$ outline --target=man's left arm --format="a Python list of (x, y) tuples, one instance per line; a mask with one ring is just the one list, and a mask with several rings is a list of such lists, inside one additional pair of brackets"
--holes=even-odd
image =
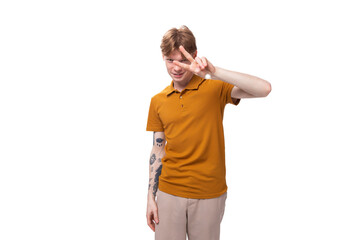
[(182, 63), (178, 61), (174, 61), (174, 64), (201, 77), (206, 77), (210, 74), (210, 78), (223, 81), (228, 83), (234, 85), (231, 93), (231, 97), (236, 99), (247, 98), (266, 97), (271, 91), (271, 84), (265, 80), (251, 75), (232, 71), (226, 70), (219, 67), (215, 67), (207, 58), (203, 57), (197, 57), (195, 52), (194, 56), (193, 56), (187, 52), (183, 46), (180, 46), (179, 49), (189, 62), (189, 64)]
[(258, 77), (243, 73), (231, 71), (229, 70), (223, 69), (219, 67), (214, 67), (214, 72), (211, 73), (211, 78), (223, 81), (234, 85), (234, 88), (232, 89), (231, 96), (233, 98), (239, 99), (244, 98), (249, 98), (266, 97), (271, 91), (271, 84), (265, 80)]

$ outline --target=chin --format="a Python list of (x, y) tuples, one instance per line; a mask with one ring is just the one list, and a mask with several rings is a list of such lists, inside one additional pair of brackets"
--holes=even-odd
[(171, 76), (173, 80), (173, 81), (180, 82), (184, 80), (184, 76), (180, 77), (181, 78), (177, 77)]
[(173, 81), (179, 82), (183, 81), (183, 78), (176, 78), (172, 77)]

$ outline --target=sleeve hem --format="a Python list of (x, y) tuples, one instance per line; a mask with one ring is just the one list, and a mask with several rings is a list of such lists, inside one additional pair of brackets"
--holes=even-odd
[(240, 98), (233, 98), (236, 99), (235, 102), (233, 100), (232, 103), (233, 105), (237, 106), (239, 103), (241, 99), (242, 98), (238, 99)]
[[(241, 99), (242, 98), (232, 98), (231, 95), (232, 91), (235, 86), (233, 85), (231, 88), (230, 92), (229, 90), (229, 98), (231, 99), (230, 103), (236, 106), (238, 105)], [(234, 103), (233, 99), (236, 99)]]
[(160, 128), (151, 127), (147, 127), (146, 130), (147, 131), (160, 132), (164, 132), (164, 129)]

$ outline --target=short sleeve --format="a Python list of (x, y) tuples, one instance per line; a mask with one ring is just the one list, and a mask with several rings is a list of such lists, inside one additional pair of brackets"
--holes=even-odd
[(149, 109), (147, 124), (146, 130), (149, 131), (163, 132), (164, 130), (163, 125), (159, 116), (157, 109), (156, 102), (154, 98), (152, 98), (151, 101)]
[(240, 99), (236, 99), (235, 102), (233, 100), (231, 96), (232, 88), (233, 90), (234, 85), (224, 82), (222, 82), (222, 92), (221, 96), (224, 103), (225, 104), (226, 104), (230, 103), (234, 105), (238, 105), (240, 101)]

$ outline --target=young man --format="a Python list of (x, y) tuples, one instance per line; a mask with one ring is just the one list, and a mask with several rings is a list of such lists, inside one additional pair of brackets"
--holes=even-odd
[(222, 123), (225, 105), (229, 103), (238, 105), (241, 98), (267, 97), (271, 90), (270, 83), (257, 77), (216, 67), (204, 57), (198, 57), (195, 37), (187, 27), (185, 26), (178, 29), (174, 28), (169, 30), (162, 39), (161, 48), (167, 70), (172, 79), (171, 84), (151, 99), (147, 125), (147, 131), (154, 131), (153, 147), (151, 152), (147, 212), (146, 216), (149, 227), (155, 232), (155, 240), (185, 240), (187, 234), (189, 240), (218, 240), (220, 235), (220, 225), (224, 213), (227, 190), (225, 175), (225, 152), (223, 127)]

